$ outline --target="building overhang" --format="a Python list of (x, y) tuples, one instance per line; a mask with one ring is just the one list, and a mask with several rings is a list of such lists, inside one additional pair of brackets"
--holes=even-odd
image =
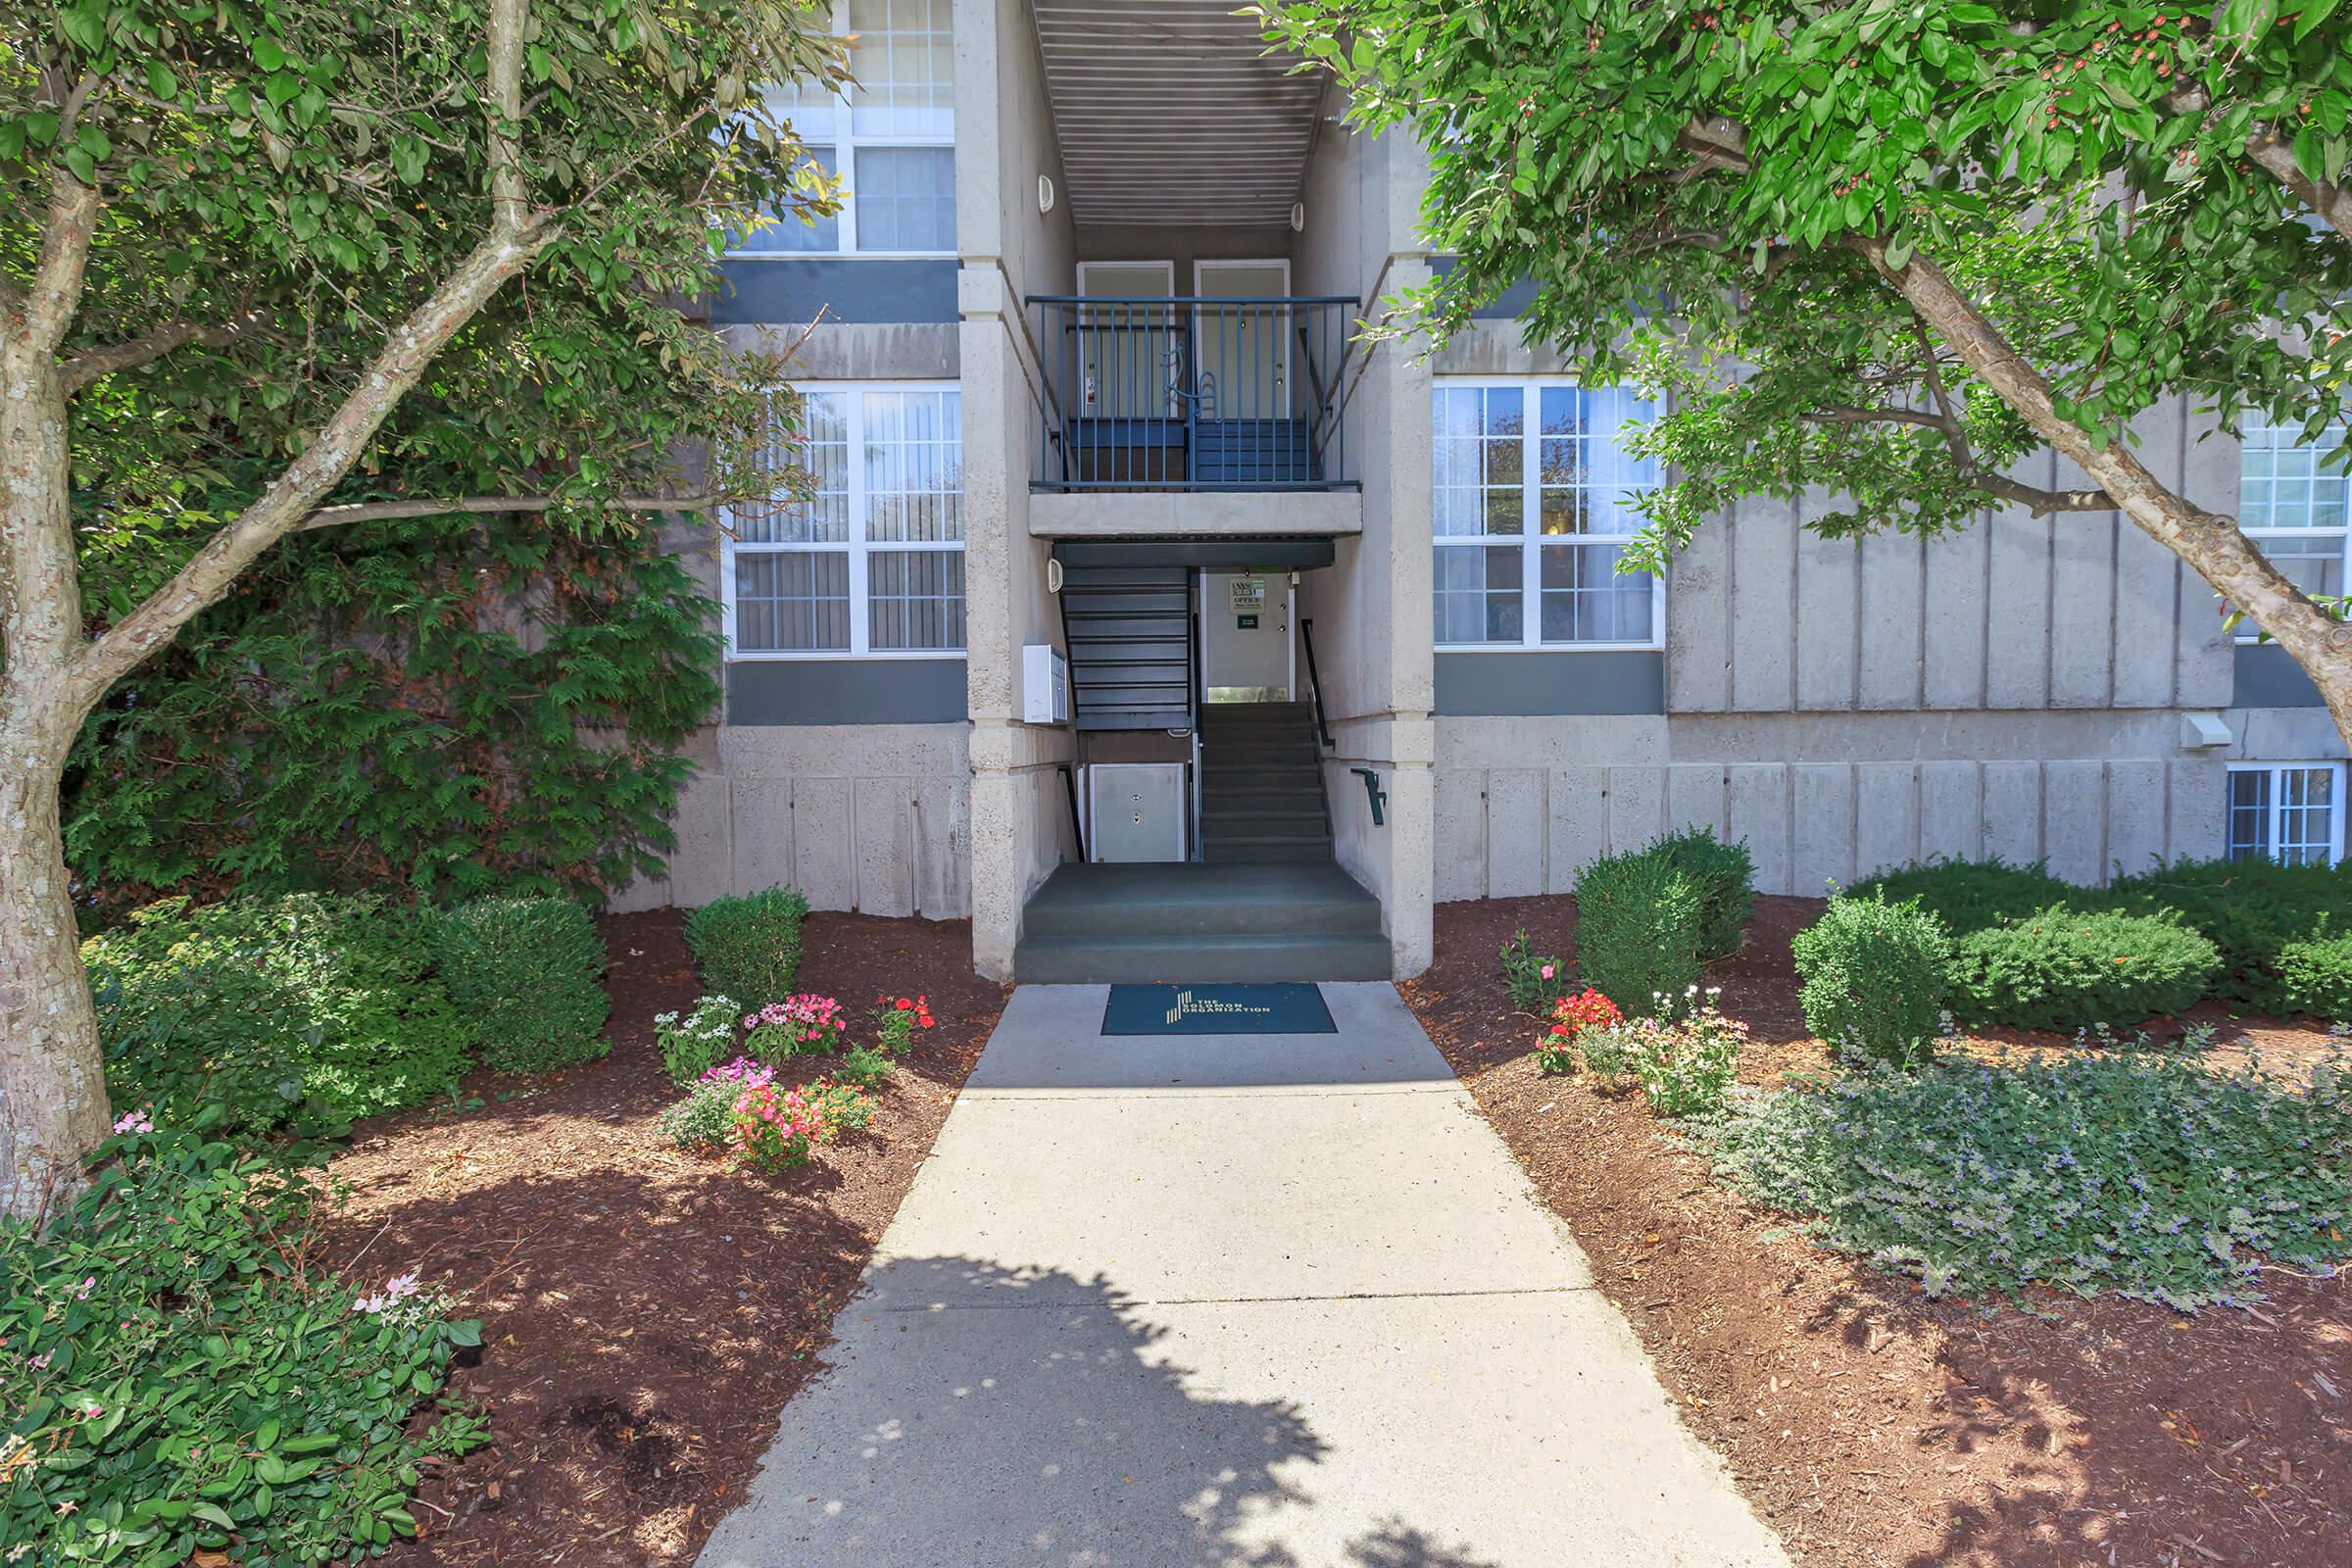
[(1080, 226), (1285, 226), (1300, 195), (1327, 74), (1295, 72), (1297, 57), (1270, 53), (1258, 28), (1228, 0), (1033, 0), (1033, 12), (1073, 220)]
[(1271, 537), (1332, 537), (1360, 534), (1363, 527), (1362, 494), (1357, 489), (1318, 491), (1036, 492), (1029, 495), (1029, 532), (1033, 537), (1069, 540), (1266, 538)]

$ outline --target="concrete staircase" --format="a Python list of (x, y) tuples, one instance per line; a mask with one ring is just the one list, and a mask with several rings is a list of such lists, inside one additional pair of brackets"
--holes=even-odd
[(1331, 829), (1324, 794), (1321, 757), (1310, 707), (1302, 703), (1204, 704), (1200, 711), (1201, 858), (1209, 864), (1330, 864), (1333, 859)]
[(1024, 983), (1258, 983), (1284, 981), (1386, 980), (1393, 971), (1378, 900), (1326, 857), (1321, 864), (1072, 863), (1059, 866), (1027, 905), (1014, 960), (1015, 980)]

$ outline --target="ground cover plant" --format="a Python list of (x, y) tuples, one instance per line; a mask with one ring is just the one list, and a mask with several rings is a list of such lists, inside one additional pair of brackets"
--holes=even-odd
[(223, 1133), (251, 1138), (290, 1126), (320, 1130), (415, 1104), (453, 1086), (463, 1068), (468, 1033), (433, 973), (424, 917), (374, 896), (291, 895), (198, 906), (177, 897), (136, 911), (124, 925), (89, 938), (82, 948), (100, 1022), (110, 1093), (122, 1103), (146, 1105), (162, 1120), (183, 1124), (209, 1103), (221, 1108)]
[(705, 989), (736, 997), (748, 1006), (760, 1007), (791, 996), (802, 951), (802, 926), (809, 910), (806, 899), (791, 889), (775, 888), (755, 894), (717, 899), (687, 914), (684, 938), (700, 969)]
[(406, 1274), (368, 1290), (325, 1268), (318, 1257), (319, 1194), (309, 1175), (132, 1109), (100, 1152), (102, 1162), (70, 1213), (49, 1228), (0, 1221), (0, 1541), (42, 1563), (177, 1564), (193, 1560), (309, 1563), (364, 1553), (417, 1531), (409, 1503), (426, 1462), (479, 1446), (483, 1425), (464, 1408), (429, 1412), (459, 1349), (480, 1344), (478, 1323), (450, 1321), (448, 1297)]
[(2339, 1067), (2293, 1085), (2255, 1066), (2219, 1070), (2165, 1052), (2120, 1051), (2033, 1060), (1945, 1061), (1909, 1074), (1883, 1072), (1799, 1083), (1740, 1101), (1698, 1131), (1719, 1174), (1756, 1202), (1802, 1216), (1822, 1243), (1917, 1278), (1929, 1295), (2010, 1293), (2040, 1285), (2086, 1297), (2104, 1290), (2183, 1309), (2260, 1299), (2259, 1274), (2266, 1265), (2321, 1270), (2352, 1258), (2352, 1098)]
[(602, 985), (605, 952), (586, 909), (566, 898), (494, 899), (469, 900), (429, 919), (434, 964), (455, 1007), (467, 1026), (478, 1062), (507, 1073), (544, 1071), (579, 1063), (605, 1054), (602, 1030), (611, 1008)]

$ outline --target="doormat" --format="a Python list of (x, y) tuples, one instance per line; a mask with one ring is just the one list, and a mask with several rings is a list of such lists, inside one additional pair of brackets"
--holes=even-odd
[(1111, 985), (1101, 1031), (1102, 1036), (1337, 1033), (1335, 1023), (1317, 986), (1309, 983), (1161, 985)]

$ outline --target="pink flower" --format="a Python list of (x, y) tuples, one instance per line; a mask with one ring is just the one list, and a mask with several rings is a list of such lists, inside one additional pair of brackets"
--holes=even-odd
[(152, 1122), (145, 1110), (135, 1109), (123, 1114), (114, 1125), (114, 1132), (118, 1135), (136, 1135), (154, 1131)]
[(1547, 963), (1541, 966), (1540, 972), (1541, 978), (1547, 981), (1554, 978), (1555, 966)]

